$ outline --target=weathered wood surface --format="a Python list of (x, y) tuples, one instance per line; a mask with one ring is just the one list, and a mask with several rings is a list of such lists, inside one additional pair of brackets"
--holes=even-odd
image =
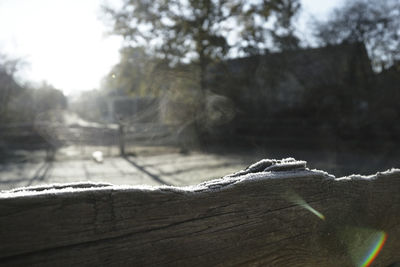
[[(254, 265), (259, 266), (357, 266), (357, 258), (369, 252), (368, 233), (381, 232), (387, 233), (387, 240), (372, 266), (387, 266), (400, 261), (400, 170), (394, 170), (367, 177), (352, 177), (337, 179), (323, 172), (306, 170), (304, 162), (266, 160), (234, 175), (189, 188), (159, 187), (124, 187), (105, 184), (78, 184), (27, 188), (0, 193), (0, 266), (75, 266), (79, 265), (100, 266), (166, 266)], [(304, 202), (325, 216), (323, 220), (305, 208)]]

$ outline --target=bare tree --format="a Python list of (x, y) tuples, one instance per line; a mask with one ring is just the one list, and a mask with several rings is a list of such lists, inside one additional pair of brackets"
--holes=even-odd
[[(203, 93), (206, 88), (206, 68), (210, 62), (224, 58), (233, 47), (237, 50), (248, 54), (250, 50), (262, 51), (265, 47), (266, 40), (271, 36), (266, 22), (278, 14), (287, 10), (290, 3), (295, 3), (293, 7), (298, 6), (298, 0), (274, 0), (254, 1), (236, 0), (232, 1), (220, 0), (173, 0), (169, 1), (163, 0), (150, 1), (146, 0), (123, 0), (124, 5), (122, 9), (118, 10), (106, 8), (106, 14), (110, 15), (113, 27), (112, 32), (136, 44), (144, 44), (156, 54), (165, 57), (170, 63), (186, 62), (196, 63), (199, 67), (199, 78), (200, 88)], [(228, 42), (229, 36), (233, 31), (236, 35), (235, 45)], [(297, 12), (298, 8), (290, 8), (290, 12), (286, 12), (285, 17), (292, 16)]]
[(364, 42), (375, 69), (378, 70), (389, 67), (396, 61), (400, 59), (400, 1), (396, 0), (348, 0), (342, 7), (337, 9), (333, 12), (328, 20), (316, 23), (314, 33), (321, 45), (330, 45), (339, 44), (345, 42)]

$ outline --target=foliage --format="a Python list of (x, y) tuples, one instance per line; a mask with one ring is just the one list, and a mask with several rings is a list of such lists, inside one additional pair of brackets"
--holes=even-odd
[(295, 29), (292, 21), (296, 18), (301, 6), (299, 0), (281, 0), (276, 3), (277, 6), (275, 8), (276, 10), (280, 10), (280, 12), (276, 13), (276, 19), (273, 30), (270, 31), (273, 38), (274, 45), (281, 51), (292, 50), (298, 49), (300, 41), (298, 37), (294, 33)]
[(121, 49), (120, 52), (120, 62), (115, 65), (104, 79), (102, 83), (102, 89), (114, 95), (128, 95), (141, 96), (158, 95), (159, 88), (154, 85), (154, 70), (159, 61), (148, 55), (143, 47), (133, 47), (129, 46)]
[(36, 88), (27, 84), (23, 85), (18, 84), (15, 80), (15, 74), (20, 67), (21, 60), (15, 59), (13, 60), (5, 60), (1, 62), (0, 67), (0, 123), (33, 123), (40, 114), (55, 110), (65, 109), (67, 105), (67, 100), (61, 91), (44, 82)]
[(82, 93), (78, 100), (70, 104), (70, 109), (75, 112), (81, 117), (86, 120), (92, 121), (99, 122), (103, 123), (107, 117), (108, 113), (107, 101), (107, 97), (103, 91), (95, 90), (87, 91)]
[[(191, 62), (199, 65), (199, 80), (202, 91), (206, 90), (206, 67), (212, 61), (219, 60), (225, 58), (231, 50), (244, 54), (249, 54), (255, 51), (263, 51), (266, 47), (266, 41), (269, 36), (268, 23), (273, 13), (280, 14), (282, 8), (286, 8), (289, 2), (299, 3), (296, 1), (276, 0), (254, 1), (236, 0), (232, 1), (220, 0), (158, 0), (154, 1), (144, 0), (124, 0), (123, 8), (117, 10), (106, 8), (106, 13), (110, 16), (113, 23), (113, 33), (121, 36), (135, 45), (145, 45), (154, 54), (163, 58), (174, 65), (180, 62)], [(281, 20), (281, 26), (286, 26), (285, 21), (296, 12), (299, 8), (291, 8)]]
[(10, 59), (6, 56), (0, 53), (0, 123), (6, 119), (10, 102), (13, 97), (21, 92), (22, 90), (21, 86), (17, 84), (14, 77), (17, 70), (19, 66), (21, 61), (18, 59)]
[(43, 83), (37, 88), (31, 90), (31, 92), (33, 99), (35, 111), (37, 113), (45, 112), (49, 110), (62, 109), (66, 109), (67, 105), (67, 100), (63, 93), (59, 90), (55, 88), (51, 85), (45, 82), (41, 82)]
[(362, 42), (366, 45), (370, 57), (376, 69), (383, 67), (386, 68), (393, 64), (395, 61), (400, 59), (400, 2), (397, 0), (383, 0), (379, 1), (371, 0), (348, 0), (343, 7), (335, 10), (327, 21), (316, 23), (315, 34), (321, 45), (332, 45), (347, 42), (353, 43), (356, 42)]
[(198, 100), (201, 96), (200, 95), (199, 84), (197, 79), (199, 70), (196, 66), (189, 66), (179, 65), (174, 68), (167, 69), (165, 66), (159, 72), (160, 81), (168, 81), (166, 85), (168, 89), (164, 92), (162, 101), (164, 106), (163, 115), (164, 119), (166, 122), (182, 124), (189, 124), (201, 116), (201, 105)]

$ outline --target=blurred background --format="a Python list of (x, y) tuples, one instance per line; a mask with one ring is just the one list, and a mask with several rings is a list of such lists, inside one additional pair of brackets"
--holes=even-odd
[(191, 185), (235, 172), (260, 159), (291, 157), (307, 161), (310, 168), (322, 169), (338, 177), (355, 173), (369, 174), (399, 166), (400, 102), (400, 0), (341, 0), (329, 1), (307, 0), (91, 0), (84, 1), (16, 0), (1, 0), (0, 5), (0, 190), (32, 185), (84, 181), (99, 181), (117, 184)]

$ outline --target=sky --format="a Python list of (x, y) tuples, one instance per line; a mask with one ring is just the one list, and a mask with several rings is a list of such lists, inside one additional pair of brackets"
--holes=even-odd
[[(0, 53), (14, 57), (21, 58), (27, 63), (19, 74), (23, 81), (39, 82), (46, 81), (62, 91), (67, 95), (75, 95), (83, 91), (98, 88), (102, 79), (119, 60), (119, 49), (122, 44), (122, 37), (106, 35), (107, 28), (101, 19), (100, 7), (106, 0), (0, 0)], [(299, 24), (305, 34), (308, 19), (312, 17), (324, 19), (332, 8), (339, 6), (344, 0), (301, 0), (303, 11), (299, 19)], [(118, 4), (120, 0), (107, 0), (111, 4)]]

